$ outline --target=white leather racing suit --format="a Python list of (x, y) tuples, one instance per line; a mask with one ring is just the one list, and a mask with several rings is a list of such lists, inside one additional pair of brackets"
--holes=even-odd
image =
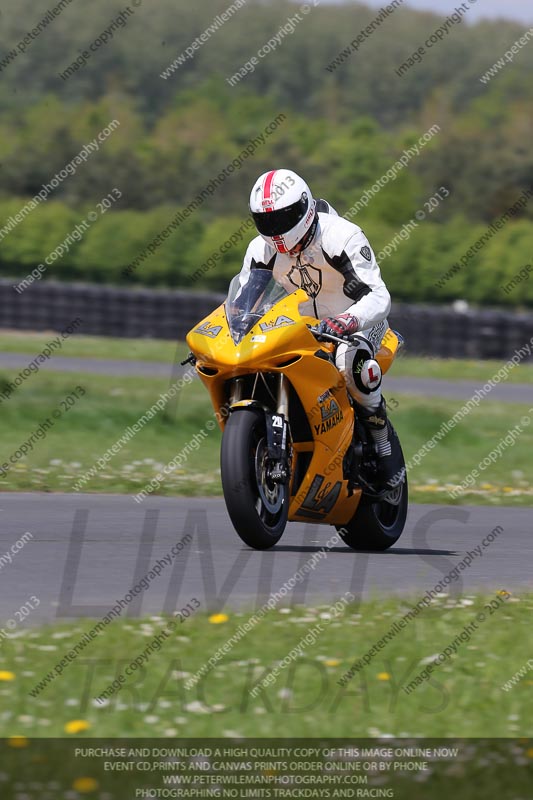
[(345, 377), (348, 389), (356, 401), (368, 410), (377, 408), (381, 400), (381, 372), (374, 358), (388, 325), (386, 318), (391, 306), (390, 296), (383, 280), (373, 251), (362, 229), (343, 218), (324, 200), (317, 200), (318, 224), (312, 240), (302, 253), (294, 256), (279, 253), (260, 236), (253, 239), (247, 249), (241, 274), (242, 284), (246, 282), (249, 271), (258, 268), (272, 270), (275, 279), (290, 291), (297, 287), (304, 288), (311, 300), (302, 305), (302, 313), (322, 319), (348, 313), (359, 321), (359, 331), (367, 341), (357, 346), (339, 345), (336, 354), (336, 364)]

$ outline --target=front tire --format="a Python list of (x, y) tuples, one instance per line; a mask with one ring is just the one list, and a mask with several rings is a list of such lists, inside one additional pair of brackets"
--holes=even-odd
[(287, 522), (289, 501), (287, 484), (272, 483), (268, 478), (267, 470), (266, 429), (264, 414), (256, 409), (241, 409), (231, 414), (224, 429), (221, 450), (221, 475), (223, 491), (227, 509), (236, 532), (247, 545), (258, 550), (268, 549), (277, 543), (283, 534)]
[[(343, 541), (354, 550), (363, 551), (384, 551), (391, 547), (400, 538), (405, 525), (408, 508), (408, 483), (406, 474), (404, 480), (386, 499), (374, 503), (363, 496), (362, 500), (350, 522), (344, 526), (337, 526), (337, 530)], [(393, 436), (395, 440), (393, 446), (399, 448), (402, 463), (405, 467), (405, 462), (397, 434), (391, 426)]]

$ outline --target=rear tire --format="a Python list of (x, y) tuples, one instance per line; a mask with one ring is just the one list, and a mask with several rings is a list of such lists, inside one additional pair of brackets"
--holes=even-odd
[(256, 409), (241, 409), (231, 413), (224, 430), (221, 449), (221, 474), (223, 491), (227, 509), (236, 532), (247, 545), (258, 550), (268, 549), (277, 543), (283, 534), (287, 522), (289, 501), (287, 484), (274, 484), (269, 481), (266, 472), (266, 427), (264, 414)]
[[(389, 495), (388, 500), (383, 500), (375, 503), (363, 497), (353, 517), (346, 526), (337, 526), (337, 530), (343, 541), (354, 550), (382, 552), (394, 545), (401, 535), (405, 525), (408, 508), (408, 483), (406, 474), (403, 483)], [(402, 450), (396, 432), (392, 428), (392, 433), (396, 440), (394, 445), (399, 448), (402, 462), (405, 466)]]

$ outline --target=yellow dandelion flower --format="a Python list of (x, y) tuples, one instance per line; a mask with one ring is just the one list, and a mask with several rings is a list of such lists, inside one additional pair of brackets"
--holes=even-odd
[(86, 730), (90, 728), (90, 723), (84, 720), (73, 720), (65, 724), (64, 729), (67, 733), (71, 734), (75, 734)]
[(385, 672), (380, 672), (382, 673), (378, 673), (377, 678), (381, 681), (386, 681), (390, 680), (391, 677), (389, 673)]
[(334, 667), (338, 666), (341, 662), (337, 659), (328, 659), (324, 661), (324, 664), (329, 667)]
[(533, 759), (533, 748), (529, 748), (526, 752), (526, 754), (529, 758)]
[(0, 670), (0, 681), (9, 681), (14, 680), (16, 676), (15, 675), (14, 673), (10, 671)]
[(78, 778), (73, 782), (72, 787), (75, 791), (82, 793), (87, 793), (95, 791), (99, 788), (99, 784), (95, 779), (88, 777), (82, 777)]
[(229, 618), (227, 614), (221, 613), (217, 613), (219, 614), (214, 614), (209, 617), (209, 622), (212, 624), (221, 624), (227, 622)]
[(23, 748), (29, 746), (29, 739), (25, 736), (15, 735), (8, 738), (7, 741), (8, 746), (15, 748)]

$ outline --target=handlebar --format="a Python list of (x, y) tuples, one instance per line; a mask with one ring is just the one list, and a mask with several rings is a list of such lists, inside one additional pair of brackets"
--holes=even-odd
[(356, 341), (366, 340), (363, 336), (357, 333), (346, 335), (348, 336), (342, 338), (326, 332), (322, 332), (319, 326), (308, 325), (309, 329), (318, 340), (323, 340), (333, 342), (339, 344), (343, 344), (352, 343)]
[(181, 366), (185, 366), (188, 364), (195, 365), (197, 360), (193, 353), (190, 353), (188, 357), (188, 358), (183, 361), (179, 362)]

